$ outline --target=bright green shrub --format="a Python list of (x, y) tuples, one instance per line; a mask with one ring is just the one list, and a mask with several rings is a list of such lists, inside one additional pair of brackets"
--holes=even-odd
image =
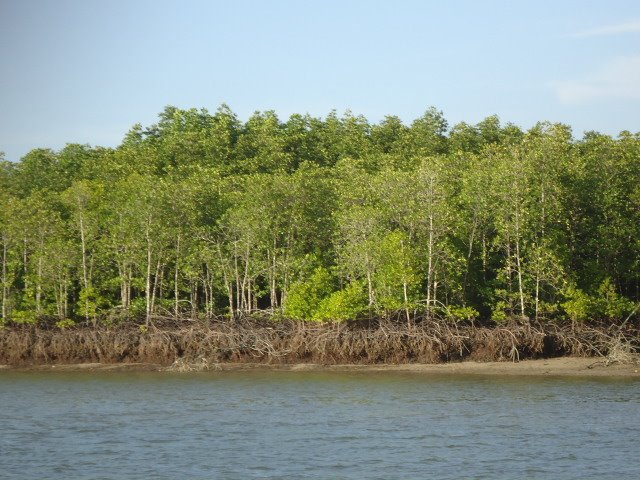
[(472, 307), (466, 306), (462, 306), (452, 305), (447, 308), (447, 316), (454, 320), (471, 320), (476, 318), (480, 315), (478, 311)]
[(304, 282), (299, 282), (292, 285), (288, 293), (284, 313), (286, 317), (302, 320), (309, 320), (313, 318), (315, 313), (323, 299), (331, 295), (334, 289), (334, 278), (328, 270), (322, 267), (318, 267), (308, 281)]
[(34, 324), (37, 322), (37, 318), (35, 312), (30, 310), (24, 311), (20, 310), (16, 310), (11, 313), (11, 318), (15, 323), (28, 324)]
[(606, 278), (599, 287), (597, 293), (597, 298), (595, 302), (596, 309), (599, 316), (605, 318), (613, 320), (620, 320), (631, 312), (634, 306), (632, 302), (623, 296), (616, 292), (615, 287), (610, 278)]
[(355, 319), (368, 310), (368, 301), (366, 292), (363, 284), (358, 282), (352, 282), (345, 288), (334, 293), (322, 300), (312, 318), (313, 320), (324, 321), (342, 321)]
[(568, 300), (561, 305), (572, 321), (584, 321), (590, 319), (598, 319), (621, 320), (632, 311), (635, 304), (617, 292), (610, 278), (606, 278), (600, 285), (597, 290), (596, 295), (589, 295), (572, 285), (565, 290), (564, 295)]
[(587, 320), (593, 313), (593, 299), (583, 291), (571, 284), (565, 291), (564, 294), (567, 300), (562, 305), (562, 307), (573, 322), (581, 322)]
[(76, 322), (71, 319), (62, 319), (64, 320), (60, 320), (54, 325), (59, 328), (64, 330), (64, 329), (72, 327), (76, 325)]

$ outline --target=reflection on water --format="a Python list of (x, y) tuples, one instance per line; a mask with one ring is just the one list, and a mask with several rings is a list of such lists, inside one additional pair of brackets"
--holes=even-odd
[(469, 377), (449, 377), (399, 373), (224, 372), (202, 374), (114, 373), (47, 374), (0, 372), (0, 477), (5, 478), (140, 478), (274, 478), (352, 478), (356, 479), (425, 478), (640, 478), (640, 460), (637, 453), (637, 429), (640, 422), (640, 382), (629, 380)]

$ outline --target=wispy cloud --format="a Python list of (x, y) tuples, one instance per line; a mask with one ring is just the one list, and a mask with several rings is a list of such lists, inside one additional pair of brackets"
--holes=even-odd
[(551, 85), (558, 99), (564, 104), (583, 104), (602, 99), (615, 99), (640, 100), (640, 55), (618, 57), (609, 62), (582, 80), (569, 80), (556, 82)]
[(576, 38), (583, 38), (601, 36), (607, 36), (631, 33), (640, 33), (640, 19), (612, 25), (609, 25), (595, 28), (571, 34), (570, 36)]

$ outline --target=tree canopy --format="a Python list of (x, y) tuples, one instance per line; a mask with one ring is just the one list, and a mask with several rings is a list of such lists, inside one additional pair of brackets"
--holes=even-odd
[(149, 319), (155, 315), (182, 317), (238, 316), (259, 310), (305, 320), (347, 320), (365, 316), (395, 317), (411, 322), (418, 315), (473, 318), (489, 321), (572, 320), (624, 321), (640, 298), (640, 135), (623, 132), (616, 138), (591, 132), (576, 140), (566, 125), (543, 122), (526, 132), (493, 116), (475, 125), (460, 123), (450, 128), (441, 111), (431, 108), (408, 126), (392, 115), (373, 125), (361, 115), (329, 113), (325, 118), (296, 114), (282, 121), (274, 111), (256, 112), (244, 123), (224, 104), (216, 112), (167, 106), (153, 126), (134, 125), (116, 149), (72, 144), (59, 151), (35, 148), (15, 164), (0, 159), (0, 240), (2, 321), (33, 322), (42, 319), (106, 322), (126, 318)]

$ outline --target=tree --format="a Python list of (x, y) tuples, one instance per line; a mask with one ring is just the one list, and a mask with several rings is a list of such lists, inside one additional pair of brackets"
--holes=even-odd
[(238, 139), (237, 149), (239, 154), (239, 168), (247, 173), (287, 172), (293, 161), (289, 153), (285, 150), (286, 144), (284, 136), (284, 129), (274, 111), (268, 111), (263, 113), (257, 112), (247, 121), (241, 134)]
[(412, 320), (413, 313), (468, 318), (536, 320), (601, 318), (619, 321), (640, 296), (640, 135), (622, 131), (617, 138), (592, 132), (575, 141), (568, 126), (543, 122), (526, 132), (493, 116), (474, 125), (460, 122), (450, 130), (441, 112), (432, 107), (407, 127), (397, 116), (387, 116), (377, 125), (349, 111), (320, 118), (295, 114), (283, 123), (273, 111), (257, 112), (244, 123), (223, 103), (213, 115), (205, 109), (164, 108), (153, 126), (134, 125), (116, 149), (69, 144), (61, 150), (34, 149), (14, 165), (0, 157), (0, 282), (3, 320), (35, 321), (39, 318), (110, 320), (122, 317), (151, 320), (155, 314), (207, 318), (227, 311), (232, 318), (259, 310), (316, 320), (354, 319), (365, 314)]
[(14, 168), (12, 176), (12, 184), (11, 188), (19, 197), (24, 198), (35, 192), (55, 191), (62, 181), (59, 169), (58, 158), (54, 151), (50, 149), (35, 149), (26, 154)]
[(1, 307), (2, 321), (6, 322), (9, 317), (11, 308), (10, 301), (10, 293), (14, 278), (14, 273), (11, 269), (13, 248), (17, 245), (18, 239), (16, 227), (12, 220), (18, 217), (19, 208), (19, 204), (18, 200), (10, 195), (7, 190), (2, 189), (0, 192), (0, 203), (3, 207), (0, 211), (0, 231), (1, 253), (1, 274), (2, 302)]
[(81, 301), (81, 310), (86, 320), (92, 319), (95, 325), (96, 319), (95, 315), (96, 307), (96, 292), (93, 285), (93, 271), (95, 255), (95, 250), (100, 233), (101, 221), (101, 215), (99, 211), (100, 202), (104, 187), (99, 183), (84, 180), (75, 182), (62, 195), (63, 201), (69, 210), (74, 221), (77, 234), (77, 244), (79, 248), (81, 261), (81, 275), (82, 289), (80, 293)]
[(381, 153), (388, 154), (396, 154), (401, 152), (402, 144), (409, 130), (407, 126), (403, 123), (399, 117), (388, 115), (378, 125), (374, 125), (371, 129), (371, 138), (375, 149)]
[(411, 308), (417, 306), (415, 302), (419, 289), (420, 278), (417, 265), (417, 258), (413, 255), (411, 242), (407, 234), (399, 230), (395, 230), (385, 235), (379, 245), (376, 253), (378, 257), (377, 262), (379, 266), (376, 277), (376, 290), (378, 294), (378, 305), (384, 314), (404, 310), (408, 325), (411, 321)]
[(441, 112), (434, 107), (430, 107), (423, 116), (417, 119), (413, 122), (406, 138), (404, 150), (406, 155), (411, 156), (419, 156), (424, 157), (433, 155), (446, 153), (449, 148), (446, 134), (448, 127), (448, 123)]

